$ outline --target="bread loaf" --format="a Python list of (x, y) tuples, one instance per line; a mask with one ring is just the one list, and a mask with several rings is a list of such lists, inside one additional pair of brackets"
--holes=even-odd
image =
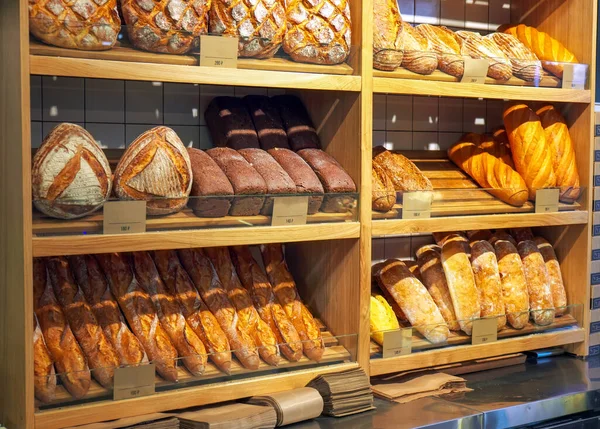
[(284, 309), (288, 317), (292, 322), (298, 333), (302, 342), (304, 353), (310, 359), (319, 362), (323, 355), (325, 347), (320, 330), (313, 316), (300, 299), (294, 280), (288, 268), (284, 257), (282, 245), (278, 244), (269, 244), (260, 246), (267, 274), (277, 299)]
[(251, 117), (245, 105), (240, 98), (225, 96), (220, 96), (212, 99), (204, 114), (205, 119), (212, 139), (213, 145), (219, 147), (228, 147), (237, 150), (245, 148), (260, 148), (258, 137)]
[(461, 53), (472, 58), (480, 58), (487, 59), (489, 63), (488, 68), (487, 75), (493, 79), (502, 81), (506, 81), (512, 77), (512, 68), (510, 60), (506, 56), (491, 39), (483, 37), (478, 33), (464, 30), (455, 33), (458, 37), (459, 42), (461, 46)]
[(150, 129), (138, 136), (125, 151), (116, 168), (114, 178), (116, 195), (123, 200), (147, 200), (147, 215), (163, 215), (173, 213), (182, 209), (187, 203), (192, 184), (192, 172), (188, 152), (176, 133), (168, 127), (161, 126)]
[(285, 30), (285, 15), (284, 2), (280, 0), (237, 0), (233, 1), (219, 0), (212, 0), (212, 5), (210, 9), (210, 33), (234, 37), (238, 37), (238, 57), (272, 58), (281, 46)]
[[(432, 236), (437, 245), (441, 247), (443, 246), (445, 242), (452, 238), (458, 237), (466, 242), (467, 238), (465, 232), (457, 231), (447, 231), (445, 232), (432, 232)], [(466, 246), (464, 250), (470, 253), (470, 247)]]
[(468, 254), (470, 250), (469, 245), (466, 239), (459, 235), (452, 235), (447, 237), (443, 243), (441, 255), (443, 267), (455, 312), (456, 317), (461, 328), (467, 335), (471, 335), (472, 329), (472, 324), (471, 320), (481, 317), (479, 294), (476, 286), (474, 276)]
[(484, 240), (487, 241), (491, 240), (492, 236), (492, 235), (491, 231), (487, 229), (482, 229), (484, 230), (477, 230), (467, 231), (466, 234), (471, 244), (476, 241)]
[(402, 62), (403, 57), (404, 43), (402, 20), (396, 0), (374, 0), (373, 5), (373, 67), (380, 70), (392, 71), (399, 67)]
[(463, 76), (464, 72), (464, 59), (461, 53), (461, 48), (452, 31), (442, 26), (435, 26), (428, 24), (419, 24), (416, 28), (429, 42), (432, 50), (437, 54), (438, 60), (438, 68), (443, 72), (459, 78)]
[(65, 219), (71, 219), (81, 217), (91, 213), (100, 208), (109, 197), (111, 190), (111, 172), (109, 164), (103, 152), (90, 134), (83, 128), (75, 124), (63, 123), (53, 128), (46, 137), (33, 158), (32, 167), (32, 184), (33, 202), (36, 208), (48, 216)]
[(562, 277), (560, 265), (552, 245), (542, 237), (535, 237), (534, 240), (544, 260), (548, 272), (552, 295), (552, 300), (555, 310), (555, 315), (560, 316), (564, 314), (568, 311), (567, 304), (567, 299), (566, 292)]
[(517, 244), (517, 242), (514, 237), (505, 230), (501, 229), (499, 229), (494, 232), (492, 236), (489, 240), (491, 244), (495, 244), (495, 241), (499, 240), (503, 240), (508, 241), (516, 248)]
[(441, 248), (436, 245), (425, 245), (418, 249), (416, 253), (419, 271), (423, 283), (436, 304), (449, 329), (453, 331), (459, 331), (460, 327), (457, 321), (452, 300), (441, 261)]
[(553, 169), (556, 176), (556, 183), (560, 188), (560, 201), (567, 203), (573, 203), (579, 198), (581, 191), (578, 171), (575, 154), (568, 127), (564, 118), (561, 114), (554, 106), (547, 104), (537, 110), (536, 114), (539, 116), (544, 131), (546, 143), (550, 151)]
[(226, 175), (211, 157), (203, 151), (195, 148), (187, 148), (190, 160), (192, 175), (192, 184), (188, 206), (193, 210), (195, 215), (201, 217), (223, 217), (227, 215), (231, 207), (232, 197), (234, 193), (233, 188)]
[(392, 180), (379, 164), (372, 163), (372, 210), (383, 212), (387, 212), (392, 209), (396, 201), (396, 194)]
[(56, 376), (53, 362), (48, 350), (40, 327), (34, 314), (33, 354), (34, 356), (34, 390), (35, 398), (44, 403), (49, 403), (54, 400), (56, 385)]
[(402, 60), (402, 67), (419, 74), (428, 75), (434, 72), (438, 66), (438, 59), (436, 53), (432, 51), (429, 40), (419, 31), (403, 20), (404, 54)]
[(279, 349), (287, 359), (293, 362), (298, 361), (302, 356), (302, 343), (297, 331), (280, 304), (275, 298), (272, 287), (265, 274), (254, 259), (248, 246), (234, 246), (229, 249), (236, 271), (242, 284), (252, 298), (253, 303), (262, 319), (275, 335)]
[(414, 191), (433, 190), (431, 183), (416, 166), (407, 158), (400, 154), (389, 151), (381, 146), (379, 146), (373, 149), (373, 165), (378, 165), (391, 179), (394, 185), (395, 191)]
[(148, 359), (141, 343), (131, 331), (127, 325), (116, 301), (111, 292), (105, 276), (93, 255), (78, 255), (69, 257), (68, 260), (76, 282), (93, 312), (106, 337), (113, 347), (121, 365), (126, 366), (148, 363)]
[(385, 332), (398, 330), (400, 327), (398, 320), (389, 304), (384, 297), (379, 294), (372, 293), (370, 297), (370, 311), (369, 315), (370, 321), (370, 338), (383, 347), (384, 334)]
[(121, 0), (121, 8), (128, 32), (129, 39), (133, 46), (139, 49), (152, 52), (176, 54), (183, 54), (196, 47), (200, 34), (207, 33), (208, 15), (211, 4), (210, 0), (161, 0), (157, 1), (141, 0)]
[(534, 240), (534, 236), (532, 231), (531, 228), (527, 227), (522, 227), (524, 228), (512, 228), (510, 229), (510, 233), (514, 239), (516, 243), (519, 243), (523, 241), (532, 241)]
[(350, 53), (351, 43), (351, 26), (350, 3), (346, 0), (339, 0), (332, 2), (324, 0), (315, 1), (303, 0), (292, 0), (286, 3), (286, 14), (287, 28), (283, 42), (284, 51), (295, 61), (319, 64), (338, 64), (344, 62)]
[(400, 307), (408, 319), (412, 327), (424, 336), (430, 342), (436, 344), (445, 342), (450, 334), (445, 321), (434, 301), (421, 282), (414, 277), (402, 261), (392, 259), (387, 261), (378, 273), (377, 278), (380, 288), (386, 289)]
[(245, 105), (250, 114), (259, 139), (260, 147), (264, 150), (268, 150), (274, 148), (284, 148), (289, 149), (288, 139), (279, 110), (269, 97), (261, 95), (247, 95), (242, 99)]
[(418, 262), (413, 260), (406, 260), (408, 261), (404, 261), (406, 266), (414, 277), (418, 279), (423, 284), (423, 280), (420, 271)]
[(36, 37), (46, 43), (63, 48), (69, 48), (93, 51), (110, 49), (116, 42), (120, 29), (121, 23), (117, 9), (117, 0), (113, 0), (90, 2), (67, 0), (29, 0), (29, 30)]
[(471, 262), (476, 286), (479, 293), (479, 298), (481, 310), (481, 317), (496, 317), (498, 332), (506, 326), (505, 306), (503, 300), (501, 280), (496, 255), (493, 246), (488, 242), (484, 240), (471, 241)]
[(62, 310), (57, 301), (48, 275), (45, 263), (42, 259), (34, 258), (33, 263), (33, 279), (34, 311), (36, 315), (49, 353), (62, 383), (70, 394), (77, 399), (84, 397), (89, 390), (91, 379), (88, 365), (81, 349), (74, 336)]
[[(403, 323), (408, 323), (408, 319), (402, 310), (387, 289), (383, 289), (379, 286), (377, 278), (380, 271), (386, 265), (385, 261), (374, 264), (371, 268), (371, 293), (377, 295), (382, 293), (399, 322)], [(417, 277), (414, 271), (410, 272)], [(418, 270), (418, 263), (417, 265), (417, 272)]]
[(288, 138), (288, 142), (292, 150), (297, 151), (302, 149), (313, 148), (317, 149), (320, 148), (320, 141), (314, 126), (312, 120), (301, 99), (295, 95), (278, 95), (271, 98), (273, 103), (279, 112)]
[(111, 290), (128, 322), (131, 329), (143, 346), (151, 362), (155, 363), (157, 373), (166, 380), (174, 382), (178, 379), (177, 366), (178, 354), (160, 321), (149, 295), (142, 289), (134, 275), (131, 263), (131, 256), (117, 253), (104, 253), (95, 255), (108, 281)]
[(552, 292), (549, 275), (543, 257), (539, 251), (534, 241), (526, 240), (518, 243), (517, 247), (523, 263), (525, 277), (528, 288), (529, 298), (529, 304), (532, 319), (539, 325), (548, 325), (553, 322), (555, 313)]
[(510, 61), (513, 75), (524, 80), (531, 82), (540, 80), (543, 74), (541, 63), (534, 53), (513, 35), (504, 33), (496, 32), (484, 37), (491, 39)]
[(248, 331), (244, 329), (234, 306), (229, 299), (212, 264), (201, 249), (180, 249), (178, 253), (179, 259), (192, 280), (197, 290), (225, 333), (231, 349), (244, 367), (253, 370), (258, 369), (260, 361), (253, 338)]
[(492, 138), (485, 139), (485, 141), (481, 142), (479, 146), (484, 151), (489, 153), (507, 164), (514, 170), (515, 168), (510, 149), (508, 138), (505, 127), (498, 127), (492, 134)]

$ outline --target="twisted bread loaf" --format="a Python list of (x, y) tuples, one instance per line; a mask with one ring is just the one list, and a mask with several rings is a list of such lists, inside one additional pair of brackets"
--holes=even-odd
[(461, 53), (474, 58), (483, 58), (489, 60), (487, 75), (493, 79), (505, 81), (512, 77), (512, 67), (510, 61), (493, 41), (487, 38), (482, 37), (479, 33), (468, 31), (458, 31), (453, 34), (458, 35), (458, 40), (461, 45)]
[(373, 15), (373, 67), (380, 70), (394, 71), (402, 63), (403, 55), (403, 24), (396, 0), (374, 0), (373, 6), (374, 10)]
[(429, 40), (419, 31), (406, 22), (402, 22), (404, 43), (404, 53), (401, 66), (413, 72), (425, 75), (429, 75), (435, 71), (438, 65), (437, 55), (432, 51)]

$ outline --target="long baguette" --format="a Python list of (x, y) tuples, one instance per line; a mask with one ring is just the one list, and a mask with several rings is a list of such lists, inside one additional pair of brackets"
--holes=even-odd
[(234, 246), (230, 248), (230, 254), (241, 283), (251, 296), (255, 306), (262, 320), (266, 322), (276, 336), (279, 347), (281, 351), (288, 360), (293, 361), (298, 361), (302, 356), (302, 343), (298, 333), (294, 326), (287, 316), (281, 305), (276, 301), (272, 287), (265, 274), (254, 259), (248, 246)]
[(324, 352), (324, 345), (320, 330), (313, 316), (303, 303), (297, 290), (296, 285), (285, 260), (281, 244), (267, 244), (260, 247), (267, 274), (272, 285), (277, 299), (294, 325), (303, 343), (303, 349), (305, 354), (308, 358), (316, 361), (320, 361)]
[(482, 240), (477, 240), (470, 243), (471, 249), (471, 262), (476, 285), (479, 292), (479, 296), (481, 309), (481, 317), (495, 317), (497, 321), (497, 327), (498, 331), (504, 328), (506, 324), (505, 307), (503, 299), (501, 282), (498, 265), (494, 248), (488, 241)]
[(201, 249), (182, 249), (177, 251), (181, 262), (207, 306), (211, 310), (228, 339), (231, 349), (244, 367), (253, 370), (258, 369), (260, 362), (255, 343), (250, 334), (241, 327), (238, 315), (221, 283), (213, 265)]
[(34, 314), (34, 326), (33, 345), (34, 359), (34, 394), (37, 399), (44, 403), (48, 403), (52, 402), (55, 396), (56, 384), (56, 376), (53, 362), (48, 350), (40, 327)]
[(46, 264), (43, 260), (36, 258), (33, 263), (33, 275), (34, 309), (47, 347), (56, 369), (63, 384), (70, 394), (77, 399), (84, 397), (89, 390), (91, 378), (88, 366), (82, 351), (74, 336), (61, 308), (57, 301), (47, 274)]
[(379, 294), (383, 294), (388, 303), (391, 307), (399, 322), (406, 322), (408, 321), (406, 316), (398, 305), (393, 299), (387, 290), (382, 290), (379, 286), (377, 280), (377, 276), (380, 270), (385, 266), (385, 262), (380, 262), (373, 265), (371, 269), (371, 293)]
[(529, 304), (531, 311), (531, 315), (536, 324), (541, 325), (548, 325), (553, 322), (555, 313), (549, 276), (543, 257), (539, 251), (534, 241), (529, 240), (519, 241), (517, 248), (523, 263), (524, 271), (529, 293)]
[(129, 255), (117, 253), (95, 255), (109, 283), (112, 292), (116, 299), (132, 330), (143, 346), (151, 362), (155, 363), (157, 373), (166, 380), (175, 382), (178, 378), (177, 367), (177, 352), (160, 322), (149, 295), (142, 289), (134, 275)]
[(222, 285), (227, 292), (230, 300), (234, 305), (240, 320), (240, 325), (252, 335), (261, 358), (270, 365), (277, 366), (279, 362), (280, 357), (277, 338), (267, 323), (262, 320), (254, 307), (249, 294), (242, 286), (234, 267), (227, 247), (215, 247), (205, 249), (205, 253), (211, 261), (216, 270)]
[(188, 274), (181, 264), (175, 250), (153, 251), (152, 256), (161, 277), (168, 289), (170, 294), (178, 300), (183, 314), (188, 324), (194, 331), (203, 343), (210, 354), (211, 359), (219, 369), (229, 374), (231, 365), (231, 355), (229, 343), (224, 333), (215, 317), (205, 305), (193, 284)]
[(133, 252), (132, 257), (135, 275), (140, 285), (150, 296), (162, 325), (186, 367), (192, 374), (197, 376), (203, 374), (207, 360), (206, 349), (198, 337), (187, 323), (181, 311), (179, 303), (173, 296), (169, 294), (165, 285), (161, 279), (149, 252)]
[(147, 356), (140, 341), (130, 330), (109, 287), (108, 283), (95, 258), (91, 255), (77, 255), (68, 258), (75, 280), (82, 291), (105, 335), (114, 348), (121, 365), (136, 365), (149, 362)]
[(535, 237), (534, 240), (544, 260), (548, 272), (552, 294), (552, 299), (556, 316), (559, 316), (565, 314), (567, 310), (567, 298), (560, 267), (556, 254), (551, 244), (542, 237)]

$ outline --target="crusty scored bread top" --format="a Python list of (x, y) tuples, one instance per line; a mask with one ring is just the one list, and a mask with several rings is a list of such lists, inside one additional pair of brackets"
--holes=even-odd
[(402, 19), (397, 4), (396, 0), (374, 0), (373, 25), (373, 67), (382, 70), (392, 71), (399, 67), (403, 58), (403, 30)]

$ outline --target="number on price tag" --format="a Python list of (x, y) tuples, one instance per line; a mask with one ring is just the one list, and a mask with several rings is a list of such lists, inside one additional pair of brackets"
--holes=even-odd
[(113, 201), (104, 203), (103, 212), (103, 234), (115, 234), (138, 233), (146, 231), (146, 201)]
[(151, 395), (155, 393), (155, 364), (147, 364), (138, 366), (117, 368), (114, 375), (114, 384), (113, 399), (116, 400), (128, 399), (136, 397)]
[(559, 188), (551, 188), (547, 189), (539, 189), (536, 191), (535, 208), (535, 213), (550, 213), (559, 211)]
[(489, 61), (486, 59), (475, 59), (466, 57), (468, 58), (464, 58), (464, 71), (463, 76), (461, 80), (462, 83), (485, 84), (485, 80), (486, 78), (489, 65)]
[(278, 197), (274, 198), (273, 210), (271, 224), (272, 226), (291, 225), (302, 225), (306, 223), (308, 208), (308, 196), (299, 196), (297, 197)]
[(412, 351), (412, 328), (398, 329), (400, 330), (388, 331), (383, 333), (383, 358), (386, 358), (410, 354)]
[(426, 191), (416, 191), (414, 192), (404, 192), (402, 198), (402, 219), (414, 219), (429, 218), (431, 214), (431, 205), (433, 198), (433, 193)]
[(485, 318), (483, 319), (477, 319), (472, 322), (472, 344), (483, 344), (497, 341), (497, 318)]
[(211, 67), (237, 68), (238, 42), (238, 37), (215, 36), (203, 35), (200, 38), (200, 58), (199, 65)]

